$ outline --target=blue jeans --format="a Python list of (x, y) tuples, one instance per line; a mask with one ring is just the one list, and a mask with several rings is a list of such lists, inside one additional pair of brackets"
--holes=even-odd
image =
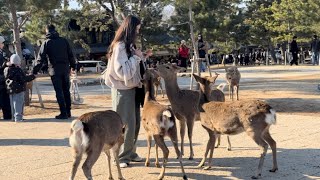
[(318, 64), (319, 58), (319, 52), (312, 52), (312, 61), (313, 65)]
[(10, 100), (12, 115), (15, 122), (24, 120), (23, 119), (23, 115), (24, 101), (24, 96), (25, 92), (19, 92), (21, 93), (14, 94), (10, 94)]

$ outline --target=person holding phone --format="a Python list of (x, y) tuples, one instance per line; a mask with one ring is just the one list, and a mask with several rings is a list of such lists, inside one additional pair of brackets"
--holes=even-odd
[(135, 45), (140, 30), (141, 24), (140, 19), (129, 14), (116, 32), (115, 37), (111, 44), (107, 55), (108, 59), (108, 67), (104, 77), (106, 85), (107, 85), (111, 88), (112, 102), (112, 107), (120, 116), (126, 127), (124, 138), (124, 143), (121, 148), (119, 156), (120, 163), (120, 167), (123, 168), (127, 167), (131, 161), (138, 162), (143, 161), (136, 152), (135, 144), (137, 141), (137, 135), (139, 131), (140, 123), (140, 108), (137, 108), (136, 99), (136, 92), (138, 87), (142, 88), (141, 77), (141, 64), (144, 70), (145, 60), (152, 53), (147, 53), (145, 57), (141, 51), (142, 50), (137, 49)]

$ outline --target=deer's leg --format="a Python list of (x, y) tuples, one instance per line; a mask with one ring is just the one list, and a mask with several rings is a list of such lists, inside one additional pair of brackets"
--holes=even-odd
[(238, 101), (239, 99), (239, 94), (238, 96), (239, 90), (239, 85), (234, 86), (236, 87), (236, 91), (237, 95), (236, 93), (237, 99)]
[(194, 122), (194, 117), (192, 118), (187, 119), (188, 135), (190, 147), (190, 155), (189, 160), (193, 160), (194, 153), (193, 148), (192, 141), (192, 137)]
[(210, 130), (209, 132), (208, 130), (209, 136), (209, 140), (210, 144), (209, 142), (209, 147), (207, 145), (207, 148), (211, 148), (210, 149), (210, 153), (209, 157), (208, 166), (204, 168), (204, 170), (208, 170), (211, 169), (212, 160), (214, 149), (215, 141), (216, 139), (215, 134), (214, 132)]
[(92, 177), (91, 170), (93, 166), (99, 157), (101, 153), (102, 149), (101, 145), (100, 147), (97, 147), (97, 149), (92, 150), (87, 153), (87, 157), (82, 167), (84, 173), (87, 179), (88, 180), (92, 180)]
[(158, 93), (158, 86), (156, 85), (154, 85), (155, 93), (155, 97), (157, 97)]
[(267, 141), (267, 142), (270, 146), (272, 150), (273, 160), (273, 168), (270, 170), (268, 171), (272, 172), (276, 172), (278, 170), (277, 159), (277, 152), (276, 143), (272, 137), (271, 136), (269, 132), (269, 130), (267, 130), (263, 135), (264, 140)]
[(231, 84), (229, 84), (229, 99), (231, 99)]
[(118, 179), (121, 180), (125, 180), (122, 175), (120, 165), (119, 158), (119, 154), (120, 148), (122, 144), (123, 143), (119, 143), (119, 142), (112, 148), (113, 152), (113, 155), (116, 162), (117, 169), (118, 173)]
[(267, 153), (268, 145), (264, 140), (262, 137), (262, 133), (260, 132), (247, 131), (247, 133), (256, 143), (259, 147), (260, 147), (261, 151), (260, 159), (257, 172), (256, 175), (251, 177), (253, 179), (257, 179), (261, 177), (261, 173), (265, 157), (266, 153)]
[(220, 134), (216, 134), (217, 142), (216, 146), (214, 147), (218, 148), (220, 146), (221, 136)]
[(82, 158), (82, 152), (77, 152), (76, 150), (72, 150), (74, 151), (73, 154), (73, 164), (71, 174), (69, 180), (73, 180), (75, 176), (79, 165)]
[(160, 90), (161, 88), (162, 98), (164, 98), (164, 94), (161, 82), (159, 84)]
[(113, 180), (111, 168), (111, 160), (110, 149), (109, 149), (105, 147), (104, 150), (104, 152), (106, 156), (108, 165), (109, 175), (109, 180)]
[(156, 157), (155, 163), (155, 167), (159, 167), (158, 168), (160, 167), (158, 156), (158, 145), (155, 143)]
[(168, 136), (169, 136), (172, 142), (179, 161), (183, 176), (183, 179), (187, 179), (187, 177), (185, 173), (182, 161), (182, 159), (180, 151), (178, 147), (178, 143), (177, 132), (176, 126), (173, 126), (168, 132)]
[(204, 126), (202, 127), (207, 130), (209, 136), (209, 140), (208, 140), (205, 153), (202, 160), (198, 166), (199, 167), (203, 167), (206, 161), (208, 153), (212, 146), (214, 147), (215, 144), (212, 144), (212, 138), (211, 140), (212, 136), (212, 133), (214, 133), (213, 131), (209, 129)]
[(181, 154), (183, 157), (184, 153), (184, 138), (185, 134), (186, 122), (183, 120), (179, 120), (180, 124), (180, 130), (181, 144)]
[(154, 139), (157, 145), (162, 149), (163, 153), (163, 160), (162, 169), (159, 176), (158, 177), (159, 180), (162, 180), (164, 176), (166, 166), (168, 159), (169, 154), (169, 150), (166, 145), (164, 141), (164, 140), (163, 136), (158, 135), (154, 135)]
[(145, 163), (145, 165), (147, 168), (150, 164), (150, 158), (149, 160), (150, 156), (150, 152), (151, 146), (152, 137), (148, 135), (147, 138), (147, 143), (148, 151)]
[(233, 102), (234, 91), (234, 87), (236, 86), (232, 86), (231, 91), (231, 98)]
[(231, 151), (231, 143), (230, 138), (227, 134), (228, 147), (227, 150), (230, 151)]

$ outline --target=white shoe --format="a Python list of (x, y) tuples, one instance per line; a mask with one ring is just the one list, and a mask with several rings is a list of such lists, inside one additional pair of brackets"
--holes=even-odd
[(144, 160), (140, 157), (138, 156), (136, 157), (130, 161), (134, 162), (142, 162)]
[(124, 168), (128, 167), (128, 164), (126, 163), (120, 163), (120, 168)]

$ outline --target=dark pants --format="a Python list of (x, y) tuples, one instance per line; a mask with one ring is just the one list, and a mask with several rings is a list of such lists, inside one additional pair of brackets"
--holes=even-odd
[(135, 97), (135, 106), (136, 122), (135, 135), (135, 139), (134, 143), (136, 146), (136, 142), (137, 142), (140, 129), (141, 123), (141, 119), (140, 108), (143, 107), (144, 103), (145, 94), (145, 90), (143, 86), (142, 88), (135, 88), (136, 92)]
[(180, 56), (180, 60), (181, 62), (180, 67), (188, 68), (187, 67), (187, 58), (181, 57)]
[(69, 92), (70, 86), (70, 79), (68, 74), (63, 74), (61, 75), (57, 75), (51, 76), (52, 84), (53, 82), (54, 89), (56, 93), (56, 98), (59, 105), (60, 111), (62, 115), (68, 115), (69, 112), (71, 115), (71, 103), (70, 90)]
[(291, 65), (295, 64), (298, 65), (298, 53), (296, 52), (292, 52), (292, 55), (293, 59), (290, 63)]
[(3, 115), (3, 119), (11, 119), (12, 117), (10, 101), (9, 94), (8, 94), (6, 89), (0, 89), (0, 108), (2, 109)]

